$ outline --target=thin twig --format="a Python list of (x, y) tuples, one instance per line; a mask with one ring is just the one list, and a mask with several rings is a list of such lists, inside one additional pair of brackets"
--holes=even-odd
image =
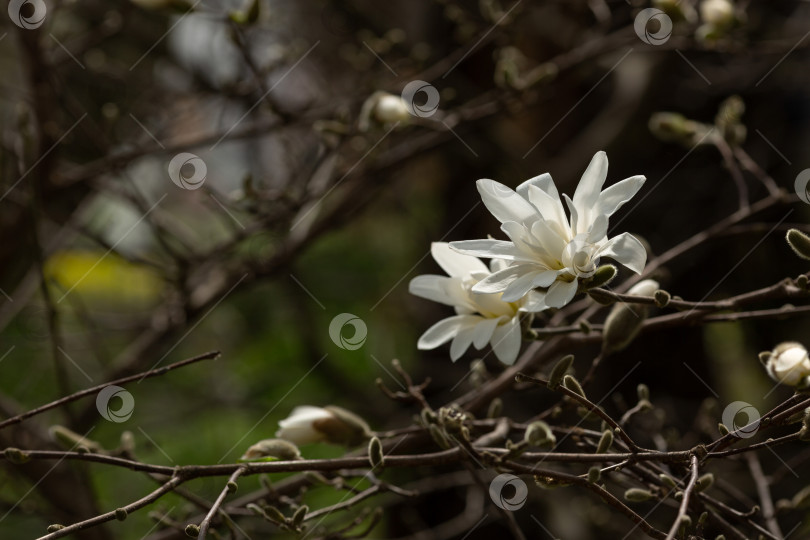
[(227, 494), (231, 492), (233, 483), (246, 471), (247, 467), (242, 466), (236, 469), (230, 476), (225, 486), (221, 491), (217, 498), (211, 506), (210, 510), (200, 524), (198, 538), (200, 540), (204, 540), (206, 537), (212, 521), (214, 517), (218, 512)]
[(59, 530), (38, 538), (37, 540), (52, 540), (66, 536), (79, 531), (87, 529), (105, 522), (111, 521), (151, 504), (182, 483), (185, 480), (179, 476), (174, 476), (158, 488), (142, 498), (136, 501), (114, 511), (108, 512), (73, 524), (65, 527)]
[(187, 359), (159, 368), (124, 377), (89, 388), (79, 391), (13, 417), (0, 422), (0, 429), (19, 423), (29, 418), (60, 406), (77, 400), (89, 395), (95, 394), (104, 388), (111, 385), (119, 385), (138, 380), (158, 376), (170, 371), (199, 361), (217, 358), (220, 354), (219, 351), (212, 351), (207, 353)]
[(783, 534), (775, 517), (775, 510), (768, 483), (763, 472), (757, 455), (749, 452), (746, 456), (751, 476), (756, 486), (762, 509), (762, 515), (769, 532), (781, 540), (783, 538)]
[(691, 495), (697, 483), (698, 476), (699, 472), (698, 459), (697, 455), (691, 455), (691, 475), (688, 483), (683, 491), (683, 496), (679, 510), (675, 520), (666, 536), (665, 540), (673, 540), (675, 537), (682, 522), (685, 518), (687, 514)]

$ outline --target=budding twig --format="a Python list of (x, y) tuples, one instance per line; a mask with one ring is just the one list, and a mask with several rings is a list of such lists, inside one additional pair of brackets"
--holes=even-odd
[(209, 511), (200, 524), (198, 539), (200, 540), (204, 540), (210, 527), (212, 521), (214, 517), (218, 512), (225, 498), (232, 490), (231, 486), (248, 468), (243, 466), (235, 470), (229, 477), (225, 487), (221, 491), (219, 495), (212, 505)]

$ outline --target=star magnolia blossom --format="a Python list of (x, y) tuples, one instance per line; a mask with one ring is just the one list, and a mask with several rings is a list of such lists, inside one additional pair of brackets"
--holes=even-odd
[(450, 354), (453, 361), (461, 357), (471, 344), (480, 350), (489, 343), (498, 359), (505, 364), (512, 365), (516, 361), (522, 341), (520, 313), (544, 309), (539, 295), (534, 292), (514, 302), (504, 302), (499, 294), (482, 294), (473, 292), (474, 285), (507, 265), (501, 260), (492, 260), (492, 271), (478, 258), (452, 251), (447, 243), (433, 243), (430, 250), (435, 260), (449, 276), (429, 275), (418, 276), (410, 282), (409, 291), (416, 296), (455, 307), (457, 314), (440, 321), (427, 330), (419, 339), (417, 347), (421, 350), (435, 349), (452, 339)]
[(646, 260), (646, 251), (637, 238), (625, 232), (608, 240), (608, 218), (639, 191), (645, 180), (645, 176), (633, 176), (602, 190), (607, 175), (608, 161), (605, 152), (597, 152), (582, 177), (572, 200), (567, 195), (563, 195), (570, 214), (570, 221), (566, 214), (555, 185), (549, 174), (540, 175), (521, 184), (516, 191), (490, 179), (478, 180), (477, 186), (486, 207), (502, 224), (501, 229), (512, 241), (488, 239), (454, 242), (449, 245), (459, 253), (506, 261), (509, 265), (479, 281), (471, 290), (476, 293), (502, 293), (504, 302), (516, 302), (535, 287), (547, 288), (541, 295), (543, 307), (561, 308), (569, 303), (578, 290), (578, 280), (593, 276), (602, 256), (611, 258), (637, 273), (642, 273)]
[(796, 386), (800, 384), (805, 384), (810, 374), (810, 357), (804, 346), (799, 343), (793, 342), (787, 342), (781, 344), (775, 348), (766, 364), (766, 370), (773, 380), (779, 383), (791, 386)]

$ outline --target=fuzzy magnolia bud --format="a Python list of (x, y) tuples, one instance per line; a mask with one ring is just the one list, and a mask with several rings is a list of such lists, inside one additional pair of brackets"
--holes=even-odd
[(408, 105), (402, 97), (390, 94), (386, 92), (379, 91), (372, 94), (364, 103), (361, 109), (358, 126), (361, 131), (368, 131), (373, 121), (380, 124), (400, 122), (407, 122), (410, 118), (410, 114)]
[(659, 474), (659, 479), (666, 485), (672, 489), (676, 489), (677, 485), (674, 479), (670, 476), (664, 473), (660, 473), (662, 474)]
[(503, 408), (503, 401), (499, 398), (494, 398), (490, 404), (487, 413), (487, 418), (496, 418), (500, 416), (502, 412)]
[(548, 383), (547, 385), (549, 389), (554, 390), (559, 386), (567, 372), (570, 368), (574, 359), (574, 355), (569, 354), (560, 359), (550, 372)]
[(589, 469), (587, 477), (589, 482), (594, 483), (599, 482), (601, 475), (601, 470), (598, 466), (594, 466)]
[[(618, 351), (630, 344), (640, 330), (648, 311), (646, 306), (635, 304), (619, 303), (614, 306), (605, 321), (603, 333), (603, 353), (608, 353)], [(634, 285), (627, 293), (631, 295), (642, 296), (652, 296), (659, 287), (658, 281), (650, 280), (644, 280)]]
[(790, 229), (786, 235), (786, 239), (789, 245), (798, 256), (803, 259), (810, 260), (810, 237), (797, 229)]
[(371, 466), (376, 469), (384, 467), (384, 457), (382, 445), (380, 439), (377, 437), (372, 437), (369, 443), (368, 452)]
[(810, 406), (804, 412), (802, 419), (802, 427), (799, 432), (799, 439), (806, 442), (810, 440)]
[(435, 424), (429, 424), (429, 432), (431, 436), (437, 444), (439, 446), (444, 449), (450, 449), (451, 445), (443, 431)]
[(186, 536), (193, 538), (197, 538), (199, 536), (200, 530), (199, 526), (195, 524), (187, 524), (184, 530)]
[(605, 430), (600, 438), (599, 442), (597, 446), (596, 453), (599, 454), (607, 452), (613, 443), (614, 437), (612, 430)]
[(637, 384), (637, 394), (639, 401), (650, 401), (650, 394), (648, 386), (643, 383)]
[(51, 533), (56, 532), (65, 528), (65, 526), (61, 524), (52, 524), (47, 527), (46, 532)]
[(102, 446), (98, 443), (87, 438), (63, 426), (56, 425), (49, 428), (49, 433), (53, 439), (68, 449), (75, 449), (82, 446), (92, 452), (98, 452), (102, 450)]
[(539, 421), (532, 422), (526, 429), (524, 439), (529, 445), (538, 447), (546, 445), (553, 446), (556, 442), (556, 438), (548, 425), (544, 421)]
[(654, 495), (649, 491), (645, 489), (637, 488), (631, 488), (626, 490), (624, 494), (625, 499), (630, 502), (642, 502), (650, 500), (654, 498)]
[(711, 473), (706, 473), (698, 478), (695, 488), (696, 491), (700, 492), (705, 490), (712, 486), (714, 482), (714, 475)]
[(309, 510), (309, 506), (303, 505), (298, 508), (294, 513), (291, 519), (293, 527), (297, 529), (301, 527), (304, 519)]
[(369, 439), (372, 435), (370, 428), (364, 420), (355, 414), (343, 408), (331, 405), (326, 407), (302, 406), (296, 407), (287, 418), (279, 422), (280, 429), (276, 433), (276, 437), (287, 440), (297, 445), (301, 445), (319, 442), (325, 442), (349, 446), (356, 446)]
[(563, 378), (563, 386), (569, 390), (583, 397), (586, 397), (584, 391), (579, 382), (576, 378), (570, 375), (565, 375)]
[(655, 136), (664, 141), (669, 141), (692, 145), (699, 135), (703, 134), (708, 128), (702, 124), (688, 119), (681, 114), (668, 112), (660, 112), (652, 115), (649, 122), (648, 126), (650, 130)]
[(10, 462), (14, 464), (22, 464), (28, 462), (30, 458), (29, 454), (17, 448), (10, 447), (5, 449), (3, 453), (5, 458)]
[(654, 296), (655, 302), (658, 307), (662, 308), (667, 306), (671, 300), (671, 295), (667, 291), (659, 289), (654, 292)]
[(297, 446), (291, 442), (281, 439), (265, 439), (249, 447), (240, 460), (243, 461), (273, 461), (278, 460), (287, 461), (300, 459), (301, 455)]
[(810, 358), (806, 349), (800, 343), (794, 342), (786, 342), (777, 346), (772, 352), (770, 356), (765, 355), (765, 368), (770, 377), (778, 383), (790, 386), (805, 386), (810, 376)]
[(385, 94), (380, 96), (374, 108), (374, 115), (377, 120), (385, 123), (390, 122), (405, 121), (409, 119), (409, 113), (407, 105), (401, 97), (390, 94)]
[(582, 286), (584, 290), (601, 287), (611, 282), (617, 274), (617, 268), (613, 265), (607, 264), (605, 265), (599, 266), (591, 277), (583, 281)]

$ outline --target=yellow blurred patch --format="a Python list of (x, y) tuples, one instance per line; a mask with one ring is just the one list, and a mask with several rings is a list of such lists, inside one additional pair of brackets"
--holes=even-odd
[(54, 294), (58, 298), (70, 290), (70, 294), (79, 294), (84, 300), (101, 302), (111, 304), (121, 304), (142, 306), (151, 304), (157, 301), (163, 288), (163, 282), (155, 271), (147, 266), (135, 264), (113, 255), (105, 256), (103, 252), (79, 251), (66, 251), (54, 254), (45, 262), (45, 275), (49, 282), (56, 281), (60, 290)]

